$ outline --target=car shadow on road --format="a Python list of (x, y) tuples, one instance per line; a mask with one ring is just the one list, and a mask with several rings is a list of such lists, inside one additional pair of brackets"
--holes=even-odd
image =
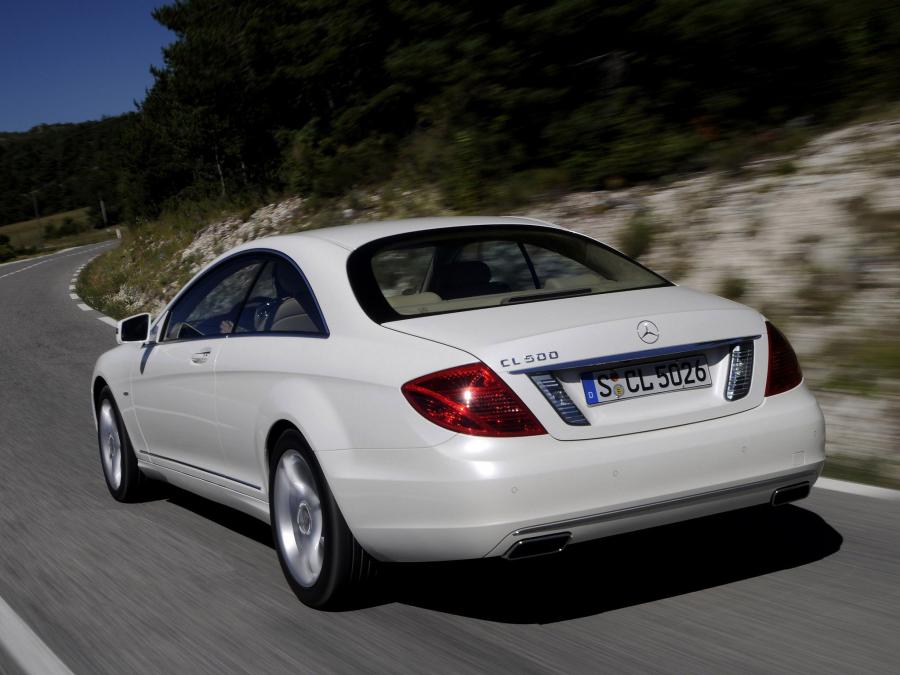
[[(741, 510), (570, 546), (560, 554), (512, 562), (498, 558), (442, 563), (382, 565), (375, 583), (343, 610), (359, 609), (396, 602), (457, 615), (500, 622), (545, 624), (588, 616), (681, 595), (812, 563), (839, 551), (844, 538), (817, 514), (794, 505), (773, 508), (766, 506)], [(270, 527), (257, 519), (172, 486), (159, 484), (152, 499), (164, 499), (274, 550)]]
[(498, 622), (543, 624), (583, 617), (702, 590), (811, 563), (835, 553), (842, 546), (843, 537), (815, 513), (792, 505), (775, 508), (754, 508), (607, 538), (572, 546), (556, 555), (513, 562), (497, 559), (448, 563), (388, 566), (381, 584), (384, 599), (449, 613)]
[(250, 539), (273, 549), (274, 556), (274, 545), (269, 525), (260, 520), (249, 515), (168, 484), (158, 483), (154, 486), (153, 499), (164, 499), (170, 503), (187, 510), (201, 517), (216, 523)]

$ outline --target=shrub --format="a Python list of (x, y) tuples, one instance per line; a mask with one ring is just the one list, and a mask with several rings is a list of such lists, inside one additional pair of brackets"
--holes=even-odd
[(773, 170), (775, 174), (781, 176), (785, 176), (793, 174), (797, 172), (797, 166), (791, 161), (787, 160), (778, 163)]
[(650, 215), (643, 211), (638, 211), (631, 217), (626, 225), (620, 241), (621, 250), (627, 255), (636, 259), (648, 252), (652, 245), (655, 234), (655, 227)]
[(742, 299), (746, 295), (748, 283), (744, 278), (736, 276), (730, 275), (721, 280), (718, 293), (722, 296), (735, 301)]
[(57, 236), (61, 237), (73, 235), (80, 233), (84, 229), (82, 225), (70, 217), (66, 217), (57, 229)]

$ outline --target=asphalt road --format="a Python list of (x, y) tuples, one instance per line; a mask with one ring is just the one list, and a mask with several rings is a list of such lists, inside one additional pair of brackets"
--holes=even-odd
[[(89, 407), (89, 380), (95, 357), (114, 343), (112, 329), (71, 301), (67, 288), (74, 270), (97, 252), (91, 248), (0, 266), (0, 597), (74, 673), (480, 672), (898, 672), (900, 657), (900, 503), (818, 489), (799, 506), (731, 514), (574, 547), (557, 557), (517, 563), (499, 561), (394, 567), (386, 572), (379, 591), (363, 607), (339, 613), (316, 612), (296, 602), (283, 578), (265, 524), (183, 493), (164, 489), (143, 504), (121, 505), (109, 498), (102, 476)], [(17, 672), (9, 658), (0, 652), (0, 672)]]

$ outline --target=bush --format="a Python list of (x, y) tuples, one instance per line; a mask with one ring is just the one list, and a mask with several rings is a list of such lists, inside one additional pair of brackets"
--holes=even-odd
[(72, 217), (65, 217), (57, 230), (59, 238), (60, 237), (68, 236), (77, 234), (86, 229), (83, 225), (77, 222)]
[(797, 166), (791, 161), (787, 160), (778, 163), (774, 168), (774, 172), (776, 175), (783, 176), (791, 175), (797, 172)]
[(73, 218), (67, 215), (58, 226), (52, 222), (44, 226), (44, 239), (56, 239), (79, 234), (86, 231), (91, 227), (88, 223), (77, 221)]
[(13, 258), (16, 257), (16, 251), (7, 243), (0, 243), (0, 262), (4, 262)]
[(642, 211), (638, 211), (629, 220), (622, 235), (620, 246), (622, 251), (627, 255), (636, 259), (648, 252), (652, 245), (655, 234), (655, 227), (651, 218), (648, 214)]
[(735, 276), (728, 276), (723, 278), (720, 284), (718, 294), (731, 300), (738, 301), (746, 295), (748, 284), (745, 278)]

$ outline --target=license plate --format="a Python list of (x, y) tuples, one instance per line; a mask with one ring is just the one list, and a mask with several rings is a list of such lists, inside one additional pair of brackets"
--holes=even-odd
[(701, 354), (684, 357), (643, 363), (596, 371), (585, 372), (580, 375), (587, 405), (597, 405), (632, 398), (650, 395), (712, 386), (706, 355)]

